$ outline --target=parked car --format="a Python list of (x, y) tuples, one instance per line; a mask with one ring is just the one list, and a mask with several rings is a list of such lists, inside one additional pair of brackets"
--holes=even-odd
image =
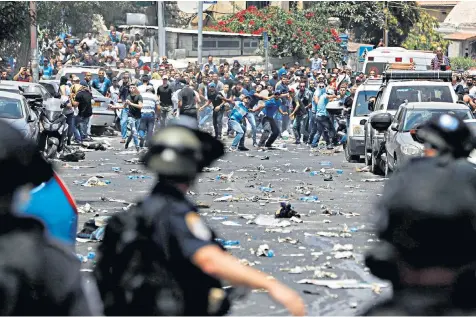
[(344, 144), (344, 151), (346, 160), (350, 162), (359, 160), (360, 156), (365, 154), (365, 148), (364, 143), (365, 139), (364, 128), (366, 122), (371, 113), (368, 104), (370, 99), (376, 97), (378, 91), (382, 83), (382, 79), (369, 79), (359, 86), (355, 94), (350, 115), (349, 124), (347, 128), (347, 143)]
[(376, 100), (371, 110), (373, 111), (365, 125), (365, 137), (364, 141), (366, 154), (365, 159), (366, 164), (370, 166), (371, 173), (378, 174), (383, 172), (384, 168), (384, 164), (380, 156), (384, 154), (382, 144), (385, 135), (372, 128), (371, 122), (372, 122), (374, 115), (387, 112), (393, 115), (397, 112), (399, 106), (407, 101), (411, 103), (418, 102), (437, 102), (456, 103), (458, 98), (451, 84), (452, 71), (407, 71), (389, 70), (384, 75), (382, 85), (377, 93)]
[(2, 86), (11, 86), (16, 87), (21, 90), (23, 94), (32, 94), (41, 95), (44, 104), (54, 107), (60, 107), (61, 103), (60, 97), (62, 96), (58, 93), (52, 94), (42, 85), (38, 83), (34, 83), (14, 81), (6, 81), (2, 82)]
[[(98, 134), (102, 134), (107, 127), (114, 127), (115, 118), (115, 114), (113, 110), (109, 110), (108, 107), (112, 100), (110, 98), (103, 96), (100, 92), (93, 88), (91, 88), (93, 97), (93, 114), (91, 118), (91, 128), (93, 133)], [(40, 83), (42, 85), (50, 92), (59, 92), (59, 80), (41, 80)]]
[(473, 113), (466, 105), (455, 103), (419, 102), (421, 103), (406, 103), (400, 106), (395, 116), (388, 115), (388, 113), (382, 113), (375, 116), (375, 120), (371, 125), (379, 131), (384, 131), (385, 139), (385, 152), (381, 159), (385, 162), (385, 175), (388, 175), (390, 171), (394, 171), (408, 162), (411, 157), (419, 156), (423, 156), (424, 145), (417, 141), (416, 134), (419, 127), (427, 121), (444, 114), (451, 114), (463, 120), (474, 119)]
[(39, 129), (39, 121), (37, 115), (30, 109), (24, 96), (18, 94), (6, 92), (0, 92), (0, 119), (6, 121), (13, 126), (22, 132), (26, 139), (30, 139), (36, 143), (38, 141)]
[(60, 91), (59, 80), (40, 80), (39, 83), (40, 84), (52, 95), (60, 94)]

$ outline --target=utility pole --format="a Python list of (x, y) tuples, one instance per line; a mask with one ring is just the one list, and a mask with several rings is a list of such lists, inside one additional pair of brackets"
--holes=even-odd
[(166, 56), (166, 38), (164, 12), (164, 2), (162, 1), (157, 1), (158, 11), (158, 44), (159, 62), (161, 56)]
[(388, 34), (388, 1), (385, 1), (384, 3), (385, 21), (384, 32), (383, 37), (384, 39), (385, 47), (388, 47), (389, 43)]
[(203, 1), (198, 1), (198, 49), (197, 47), (198, 53), (198, 66), (200, 67), (202, 64), (202, 54), (203, 34)]
[(39, 72), (37, 42), (37, 25), (36, 2), (34, 1), (30, 1), (30, 33), (31, 37), (30, 41), (31, 55), (31, 66), (33, 74), (32, 73), (33, 78), (33, 82), (38, 83), (39, 79)]

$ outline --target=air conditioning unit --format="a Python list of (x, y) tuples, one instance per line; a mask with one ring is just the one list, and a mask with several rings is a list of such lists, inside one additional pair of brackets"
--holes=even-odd
[(126, 16), (126, 24), (129, 25), (148, 25), (148, 20), (146, 15), (145, 14), (137, 13), (127, 13)]

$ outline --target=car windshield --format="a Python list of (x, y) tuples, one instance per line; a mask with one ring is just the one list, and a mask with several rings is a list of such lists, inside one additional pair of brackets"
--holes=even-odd
[(27, 93), (31, 93), (38, 94), (42, 96), (43, 96), (43, 92), (40, 88), (40, 87), (33, 85), (23, 86), (24, 91), (22, 92)]
[[(70, 78), (71, 75), (75, 75), (76, 76), (81, 80), (83, 80), (84, 79), (87, 72), (86, 71), (84, 72), (78, 72), (66, 73), (62, 76), (67, 76), (65, 77)], [(92, 76), (91, 75), (92, 80), (98, 78), (98, 74), (91, 74)]]
[(91, 87), (91, 92), (93, 97), (104, 97), (101, 93), (94, 88)]
[(2, 118), (13, 119), (21, 119), (23, 116), (23, 114), (21, 102), (19, 99), (8, 98), (0, 96), (0, 117)]
[(354, 111), (354, 116), (358, 117), (361, 116), (366, 116), (371, 112), (368, 108), (368, 103), (369, 99), (376, 96), (378, 92), (379, 91), (363, 90), (358, 93), (358, 94), (356, 103)]
[(0, 91), (14, 93), (21, 93), (19, 89), (11, 87), (0, 87)]
[(372, 71), (376, 74), (374, 75), (380, 76), (383, 74), (388, 63), (386, 62), (367, 62), (364, 72), (367, 76), (369, 76), (371, 71)]
[(53, 84), (45, 83), (40, 83), (53, 97), (56, 94), (55, 87)]
[(443, 114), (450, 114), (455, 116), (462, 120), (472, 119), (473, 118), (470, 110), (462, 109), (457, 110), (451, 109), (418, 109), (416, 110), (408, 110), (405, 116), (404, 123), (403, 132), (407, 132), (413, 129), (415, 129), (422, 124), (433, 118), (437, 117)]
[(430, 85), (424, 85), (420, 86), (396, 86), (392, 88), (389, 99), (387, 110), (397, 110), (406, 100), (409, 102), (446, 102), (453, 103), (454, 101), (449, 87), (445, 86)]

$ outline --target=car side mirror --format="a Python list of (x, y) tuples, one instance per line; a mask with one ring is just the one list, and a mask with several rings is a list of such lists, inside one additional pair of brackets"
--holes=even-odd
[(360, 121), (360, 125), (365, 125), (367, 121), (367, 119), (361, 119)]
[(61, 94), (57, 92), (58, 93), (55, 93), (53, 97), (55, 98), (59, 98), (57, 99), (61, 98)]
[(33, 112), (31, 112), (28, 117), (27, 122), (30, 123), (35, 122), (37, 119), (37, 117), (35, 113)]
[(391, 124), (390, 128), (392, 129), (390, 130), (397, 131), (398, 131), (399, 125), (398, 123), (393, 123), (394, 124)]

